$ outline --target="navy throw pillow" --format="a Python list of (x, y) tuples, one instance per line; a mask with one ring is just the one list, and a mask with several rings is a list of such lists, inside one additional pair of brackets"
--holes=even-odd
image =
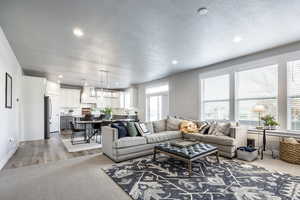
[(118, 138), (126, 137), (128, 136), (128, 132), (126, 127), (123, 125), (117, 123), (113, 123), (111, 126), (112, 128), (116, 128), (118, 131)]

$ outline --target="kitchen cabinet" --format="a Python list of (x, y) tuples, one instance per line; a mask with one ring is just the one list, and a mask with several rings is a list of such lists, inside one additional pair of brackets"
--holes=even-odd
[(94, 88), (92, 87), (84, 87), (84, 88), (81, 99), (81, 103), (88, 104), (93, 104), (97, 103), (97, 99), (93, 91), (94, 91)]
[(68, 108), (75, 108), (80, 107), (80, 90), (78, 89), (68, 89), (62, 88), (60, 97), (61, 107)]

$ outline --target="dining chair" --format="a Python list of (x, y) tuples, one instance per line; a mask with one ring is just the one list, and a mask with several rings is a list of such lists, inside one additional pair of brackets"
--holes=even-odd
[[(86, 142), (86, 130), (84, 129), (75, 128), (74, 123), (72, 122), (70, 122), (71, 131), (72, 131), (71, 137), (71, 141), (72, 145), (84, 143)], [(76, 137), (82, 137), (85, 139), (81, 140), (75, 140)]]

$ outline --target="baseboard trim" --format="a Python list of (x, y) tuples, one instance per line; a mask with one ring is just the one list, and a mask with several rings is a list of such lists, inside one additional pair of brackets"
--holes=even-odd
[(0, 170), (2, 170), (5, 165), (8, 161), (14, 154), (17, 150), (19, 148), (17, 147), (16, 147), (8, 153), (1, 161), (0, 159)]

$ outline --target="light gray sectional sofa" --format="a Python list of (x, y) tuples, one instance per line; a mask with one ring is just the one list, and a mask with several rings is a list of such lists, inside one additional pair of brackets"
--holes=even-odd
[(168, 120), (163, 120), (147, 123), (147, 127), (152, 133), (147, 135), (134, 137), (128, 137), (118, 138), (118, 130), (114, 128), (107, 126), (102, 128), (103, 145), (102, 149), (104, 154), (114, 161), (118, 162), (143, 156), (153, 154), (153, 148), (156, 144), (170, 141), (184, 138), (191, 139), (195, 139), (199, 141), (204, 143), (208, 143), (214, 145), (218, 147), (220, 155), (226, 157), (231, 158), (235, 156), (236, 151), (237, 147), (246, 145), (247, 137), (247, 129), (240, 127), (231, 127), (229, 132), (229, 136), (206, 135), (198, 133), (188, 134), (181, 133), (178, 126), (174, 125), (171, 120), (167, 119)]

